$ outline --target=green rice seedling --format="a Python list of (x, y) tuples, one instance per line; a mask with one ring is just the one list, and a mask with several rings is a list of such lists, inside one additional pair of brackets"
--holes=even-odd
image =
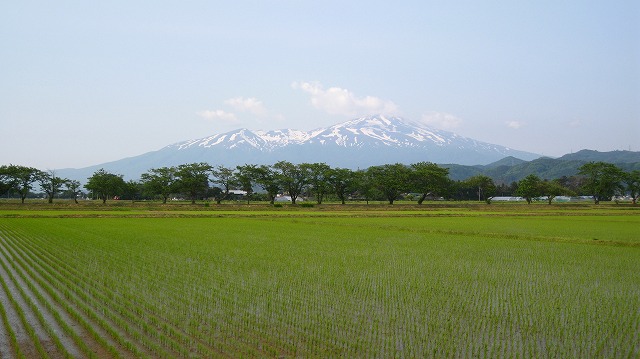
[[(29, 323), (26, 317), (24, 310), (17, 301), (11, 293), (9, 288), (3, 276), (0, 276), (0, 285), (5, 292), (9, 300), (16, 311), (22, 324), (27, 332), (30, 338), (32, 343), (40, 356), (44, 358), (48, 358), (49, 356), (44, 348), (33, 327), (33, 323)], [(9, 273), (4, 261), (0, 261), (0, 263), (5, 272), (9, 274), (10, 279), (13, 280), (13, 276)]]
[[(19, 292), (31, 311), (36, 317), (63, 356), (67, 357), (71, 357), (71, 355), (67, 349), (62, 343), (56, 332), (53, 328), (51, 323), (46, 320), (38, 307), (26, 292), (27, 287), (37, 298), (41, 298), (38, 290), (30, 279), (25, 276), (25, 275), (16, 264), (21, 265), (22, 262), (15, 252), (12, 253), (8, 247), (6, 252), (0, 245), (0, 252), (6, 257), (8, 253), (11, 253), (14, 260), (10, 264), (24, 285), (18, 285), (17, 287)], [(2, 266), (8, 274), (10, 278), (14, 283), (19, 284), (17, 279), (3, 261)]]
[(16, 357), (21, 358), (25, 358), (25, 356), (22, 352), (14, 331), (10, 323), (2, 301), (0, 301), (0, 313), (6, 333), (9, 334), (10, 344)]

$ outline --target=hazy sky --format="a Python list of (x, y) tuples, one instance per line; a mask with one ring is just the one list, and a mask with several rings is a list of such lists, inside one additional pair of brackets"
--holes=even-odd
[(46, 169), (88, 166), (156, 150), (168, 144), (240, 128), (263, 129), (291, 128), (308, 130), (375, 113), (395, 114), (469, 137), (553, 157), (585, 148), (607, 151), (619, 149), (640, 150), (640, 3), (636, 0), (588, 1), (306, 1), (302, 0), (220, 1), (41, 1), (19, 0), (0, 3), (0, 164), (14, 163)]

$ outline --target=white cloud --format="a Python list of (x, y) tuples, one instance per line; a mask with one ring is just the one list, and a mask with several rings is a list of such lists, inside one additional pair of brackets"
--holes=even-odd
[(507, 126), (508, 127), (514, 129), (518, 129), (524, 126), (526, 124), (520, 121), (507, 121), (505, 122)]
[(353, 116), (373, 114), (379, 113), (384, 114), (393, 114), (398, 112), (397, 106), (391, 101), (381, 99), (373, 96), (357, 97), (349, 90), (337, 87), (331, 87), (325, 90), (322, 85), (318, 83), (302, 82), (293, 82), (291, 86), (295, 89), (299, 89), (309, 94), (311, 98), (311, 102), (314, 107), (330, 114)]
[(581, 126), (582, 122), (581, 120), (577, 119), (570, 122), (569, 121), (569, 126), (573, 128), (576, 128)]
[(452, 130), (459, 127), (463, 121), (461, 119), (451, 114), (442, 112), (431, 112), (422, 115), (421, 122), (429, 126), (444, 130)]
[(268, 112), (266, 108), (260, 100), (253, 98), (236, 97), (225, 101), (225, 104), (227, 104), (239, 111), (249, 112), (257, 116), (265, 116)]
[(237, 122), (237, 116), (233, 113), (226, 112), (222, 110), (204, 110), (206, 111), (201, 111), (196, 114), (206, 119), (215, 121), (232, 122)]

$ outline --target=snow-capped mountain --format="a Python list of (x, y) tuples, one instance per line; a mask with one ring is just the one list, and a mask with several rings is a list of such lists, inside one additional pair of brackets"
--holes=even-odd
[(224, 157), (236, 157), (234, 152), (253, 152), (254, 158), (244, 162), (267, 163), (284, 159), (294, 162), (324, 162), (345, 167), (362, 167), (391, 162), (411, 162), (428, 161), (440, 163), (453, 163), (470, 165), (490, 163), (505, 157), (511, 156), (527, 160), (539, 157), (539, 155), (515, 150), (501, 146), (478, 141), (449, 132), (411, 123), (401, 118), (376, 115), (356, 119), (328, 127), (306, 132), (294, 130), (251, 131), (245, 128), (200, 139), (187, 141), (168, 146), (161, 151), (181, 151), (195, 153), (212, 153), (224, 149), (224, 156), (213, 159), (225, 162)]
[(272, 164), (281, 160), (299, 163), (325, 162), (333, 167), (364, 168), (374, 165), (400, 162), (408, 164), (424, 161), (470, 165), (483, 165), (511, 156), (525, 160), (531, 160), (541, 156), (479, 141), (452, 133), (409, 122), (401, 118), (376, 115), (356, 119), (324, 128), (308, 131), (287, 129), (264, 131), (242, 129), (173, 144), (156, 151), (113, 162), (90, 167), (86, 170), (104, 168), (134, 179), (151, 168), (198, 162), (207, 162), (213, 165), (223, 165), (233, 167), (244, 164)]

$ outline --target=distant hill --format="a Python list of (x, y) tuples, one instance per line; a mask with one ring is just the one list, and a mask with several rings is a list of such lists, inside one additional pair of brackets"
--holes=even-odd
[(640, 152), (626, 151), (625, 150), (621, 151), (620, 150), (607, 152), (602, 152), (584, 149), (575, 153), (567, 154), (559, 158), (559, 160), (572, 161), (570, 160), (591, 162), (592, 161), (597, 162), (599, 161), (611, 163), (633, 163), (640, 162)]
[(502, 159), (484, 166), (486, 168), (497, 168), (506, 166), (509, 167), (521, 164), (526, 162), (527, 161), (511, 156), (509, 156)]
[(640, 170), (640, 152), (622, 151), (601, 152), (589, 150), (581, 150), (581, 151), (556, 158), (543, 157), (529, 161), (520, 160), (511, 156), (484, 166), (468, 166), (453, 164), (441, 165), (450, 169), (450, 177), (455, 180), (462, 180), (480, 174), (486, 175), (494, 179), (498, 183), (509, 183), (520, 180), (530, 174), (534, 174), (543, 179), (554, 179), (578, 174), (578, 168), (586, 163), (599, 161), (612, 163), (625, 171)]

